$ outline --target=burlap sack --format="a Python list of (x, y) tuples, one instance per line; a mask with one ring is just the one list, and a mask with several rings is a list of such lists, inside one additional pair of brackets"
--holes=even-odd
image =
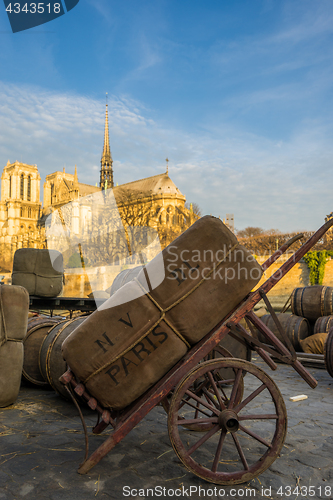
[(7, 340), (22, 340), (25, 338), (27, 330), (29, 303), (29, 296), (26, 289), (20, 286), (4, 285), (0, 285), (0, 344)]
[(0, 407), (4, 407), (14, 403), (17, 398), (19, 392), (23, 365), (23, 346), (22, 342), (26, 334), (27, 328), (29, 301), (29, 297), (27, 291), (22, 287), (7, 285), (2, 285), (0, 288)]
[(219, 219), (207, 216), (199, 220), (162, 252), (166, 276), (155, 289), (150, 290), (148, 282), (160, 274), (159, 264), (161, 260), (157, 257), (139, 274), (138, 279), (123, 286), (65, 340), (62, 347), (64, 358), (75, 374), (104, 406), (120, 409), (126, 406), (162, 377), (185, 353), (188, 347), (203, 337), (246, 296), (260, 279), (262, 270), (248, 251), (239, 245), (236, 238)]
[(199, 220), (167, 247), (162, 252), (165, 270), (165, 278), (162, 283), (153, 290), (149, 290), (149, 285), (146, 278), (158, 273), (159, 258), (153, 259), (146, 267), (146, 272), (142, 270), (138, 276), (138, 280), (151, 297), (165, 313), (167, 320), (171, 322), (174, 328), (191, 344), (196, 343), (215, 326), (222, 319), (240, 303), (259, 281), (262, 275), (262, 268), (246, 248), (239, 244), (234, 234), (217, 218), (210, 216), (205, 216)]
[(23, 362), (23, 346), (22, 342), (18, 342), (8, 341), (0, 347), (0, 407), (5, 407), (13, 404), (16, 400), (19, 393), (21, 381)]
[(328, 332), (323, 332), (321, 333), (317, 333), (308, 337), (305, 339), (300, 341), (301, 349), (302, 347), (303, 352), (307, 353), (318, 354), (324, 354), (324, 347)]
[(82, 323), (62, 344), (62, 353), (65, 360), (76, 375), (86, 386), (89, 392), (100, 401), (103, 406), (121, 410), (137, 398), (164, 375), (187, 351), (187, 346), (160, 318), (160, 310), (144, 295), (133, 300), (128, 300), (131, 296), (136, 297), (142, 293), (138, 284), (132, 282), (125, 285)]
[(16, 251), (14, 255), (12, 278), (12, 284), (23, 286), (28, 290), (29, 294), (44, 297), (55, 297), (61, 294), (63, 282), (63, 257), (59, 251), (43, 249), (23, 248)]

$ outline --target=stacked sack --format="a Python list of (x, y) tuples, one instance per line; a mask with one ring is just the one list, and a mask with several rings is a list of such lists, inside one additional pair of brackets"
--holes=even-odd
[(12, 284), (22, 286), (27, 289), (29, 295), (44, 297), (57, 297), (62, 291), (64, 275), (63, 262), (63, 257), (61, 253), (55, 250), (47, 249), (21, 248), (15, 252), (13, 261)]
[[(62, 346), (63, 356), (74, 373), (90, 392), (105, 408), (122, 409), (136, 399), (155, 383), (184, 356), (188, 349), (203, 337), (243, 300), (259, 281), (262, 275), (262, 268), (248, 251), (240, 245), (231, 231), (217, 218), (206, 216), (197, 221), (141, 270), (136, 279), (122, 286), (77, 328), (67, 337)], [(164, 276), (159, 280), (161, 263)]]
[(21, 380), (23, 363), (23, 341), (26, 336), (29, 306), (29, 296), (27, 292), (22, 286), (2, 285), (0, 287), (0, 407), (5, 407), (13, 404), (16, 400), (19, 392)]
[(326, 286), (316, 285), (307, 287), (299, 288), (294, 289), (291, 298), (291, 309), (293, 314), (297, 314), (305, 318), (310, 322), (312, 329), (310, 336), (300, 342), (301, 349), (305, 352), (315, 354), (324, 354), (324, 347), (328, 332), (333, 325), (333, 288)]

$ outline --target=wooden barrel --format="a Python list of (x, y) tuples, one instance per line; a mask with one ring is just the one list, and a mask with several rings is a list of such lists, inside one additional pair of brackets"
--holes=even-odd
[(333, 287), (316, 285), (307, 287), (299, 288), (294, 288), (291, 298), (291, 310), (294, 315), (300, 316), (308, 319), (309, 320), (316, 320), (320, 317), (333, 315)]
[[(283, 328), (287, 337), (288, 337), (296, 351), (301, 351), (300, 340), (303, 340), (311, 334), (309, 322), (306, 318), (301, 317), (291, 314), (281, 313), (276, 315)], [(261, 317), (261, 321), (270, 329), (279, 340), (285, 344), (285, 342), (277, 328), (270, 314), (268, 314)], [(260, 341), (264, 343), (269, 344), (268, 339), (260, 332), (258, 332), (258, 337)]]
[(329, 316), (324, 316), (317, 319), (314, 325), (314, 334), (324, 332), (329, 332), (329, 331), (333, 326), (333, 315)]
[(65, 320), (53, 326), (46, 338), (45, 337), (40, 349), (39, 356), (39, 363), (40, 371), (44, 379), (55, 391), (66, 399), (70, 399), (67, 391), (59, 379), (67, 369), (67, 365), (61, 354), (61, 347), (62, 343), (75, 329), (79, 325), (86, 319), (86, 315), (69, 320)]
[(22, 374), (25, 379), (34, 384), (41, 386), (48, 385), (41, 373), (39, 367), (39, 352), (42, 344), (49, 331), (54, 325), (60, 321), (60, 317), (47, 317), (38, 316), (29, 318), (28, 322), (27, 333), (23, 343), (24, 347), (24, 357)]
[(328, 334), (324, 347), (324, 359), (326, 368), (328, 373), (333, 377), (333, 328), (331, 328)]
[(110, 296), (112, 295), (120, 288), (125, 284), (131, 281), (136, 277), (137, 277), (141, 270), (143, 266), (140, 265), (131, 269), (126, 269), (122, 271), (118, 274), (114, 280), (110, 290)]

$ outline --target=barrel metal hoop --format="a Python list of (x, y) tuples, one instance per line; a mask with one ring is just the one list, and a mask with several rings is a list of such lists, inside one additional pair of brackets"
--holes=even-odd
[[(301, 311), (300, 311), (301, 313), (296, 315), (304, 317), (303, 304), (303, 296), (305, 289), (305, 288), (304, 286), (301, 290), (302, 290), (300, 300), (300, 307)], [(296, 289), (296, 293), (297, 295), (297, 290), (299, 290), (299, 289), (300, 288)]]
[(52, 341), (47, 350), (45, 362), (45, 366), (47, 378), (50, 385), (53, 386), (53, 381), (51, 375), (50, 359), (53, 347), (61, 334), (67, 326), (68, 326), (72, 323), (76, 321), (74, 320), (80, 319), (80, 317), (78, 317), (65, 322), (65, 323), (60, 329), (52, 340)]
[(320, 302), (320, 307), (321, 317), (325, 316), (325, 312), (324, 314), (325, 308), (325, 297), (327, 289), (328, 288), (324, 286), (321, 291)]

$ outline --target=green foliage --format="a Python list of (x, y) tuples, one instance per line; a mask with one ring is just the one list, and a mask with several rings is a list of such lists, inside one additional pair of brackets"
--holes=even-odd
[(83, 260), (78, 252), (72, 254), (69, 258), (67, 266), (69, 268), (83, 268), (88, 266), (89, 264), (89, 262), (87, 258), (84, 259), (84, 262)]
[(303, 258), (307, 264), (310, 271), (310, 282), (312, 286), (317, 284), (322, 285), (324, 276), (325, 268), (326, 263), (329, 257), (333, 257), (333, 251), (323, 250), (321, 251), (312, 251), (307, 253)]

